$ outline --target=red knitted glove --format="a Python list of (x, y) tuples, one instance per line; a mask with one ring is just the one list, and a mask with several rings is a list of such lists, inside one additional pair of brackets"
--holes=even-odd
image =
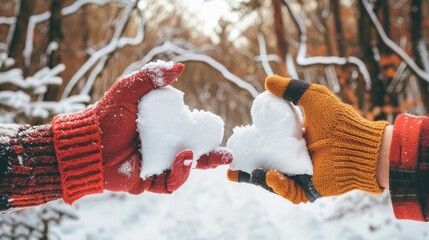
[[(184, 64), (175, 64), (171, 69), (163, 68), (150, 68), (136, 72), (126, 77), (114, 85), (99, 102), (83, 111), (78, 113), (59, 115), (55, 116), (52, 123), (55, 148), (62, 180), (63, 196), (65, 202), (70, 203), (88, 194), (101, 192), (105, 189), (115, 191), (124, 191), (134, 194), (138, 194), (146, 190), (159, 193), (171, 193), (183, 184), (188, 177), (191, 166), (184, 165), (184, 161), (193, 157), (192, 150), (185, 150), (178, 154), (171, 169), (159, 175), (150, 177), (144, 180), (139, 177), (141, 164), (140, 141), (136, 128), (137, 106), (139, 99), (151, 90), (168, 85), (176, 79), (182, 72), (184, 68)], [(231, 159), (231, 156), (221, 157), (215, 154), (210, 154), (202, 163), (226, 162), (221, 158)]]
[(202, 169), (202, 170), (215, 168), (220, 165), (226, 165), (231, 163), (233, 159), (233, 155), (229, 149), (223, 147), (219, 147), (213, 151), (208, 154), (201, 156), (198, 161), (197, 164), (196, 168), (198, 169)]

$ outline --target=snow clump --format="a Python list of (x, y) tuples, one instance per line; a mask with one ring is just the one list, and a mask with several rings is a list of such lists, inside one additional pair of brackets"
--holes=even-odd
[(254, 124), (242, 127), (237, 127), (233, 129), (233, 135), (228, 139), (227, 146), (233, 153), (234, 159), (230, 166), (231, 170), (240, 170), (250, 173), (254, 170), (260, 168), (267, 170), (277, 170), (291, 176), (302, 174), (313, 175), (313, 168), (311, 160), (307, 150), (306, 142), (303, 136), (303, 124), (302, 115), (299, 108), (284, 100), (266, 91), (255, 98), (251, 109), (251, 113)]
[[(190, 110), (183, 100), (184, 93), (170, 86), (166, 86), (152, 91), (142, 97), (138, 106), (137, 131), (140, 133), (142, 158), (143, 158), (141, 171), (140, 175), (143, 179), (154, 174), (160, 174), (165, 170), (170, 168), (177, 154), (186, 149), (191, 149), (194, 154), (194, 163), (203, 155), (208, 153), (217, 148), (223, 139), (224, 127), (224, 122), (220, 117), (210, 112), (199, 110)], [(184, 164), (190, 164), (189, 162)]]

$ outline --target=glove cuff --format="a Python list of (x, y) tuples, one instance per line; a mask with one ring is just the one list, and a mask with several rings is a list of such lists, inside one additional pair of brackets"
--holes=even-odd
[[(334, 164), (334, 172), (336, 180), (338, 195), (356, 189), (365, 191), (370, 193), (379, 194), (384, 191), (378, 184), (376, 177), (376, 172), (378, 159), (384, 131), (389, 122), (385, 121), (369, 121), (361, 117), (352, 110), (343, 113), (337, 126), (329, 144), (331, 148), (330, 154)], [(324, 190), (318, 189), (322, 192)]]
[(104, 185), (102, 158), (101, 131), (99, 124), (99, 118), (94, 108), (90, 108), (81, 112), (70, 114), (61, 114), (54, 117), (52, 123), (52, 129), (54, 137), (54, 143), (61, 177), (63, 193), (63, 198), (65, 202), (71, 204), (76, 200), (88, 194), (99, 193), (103, 191)]

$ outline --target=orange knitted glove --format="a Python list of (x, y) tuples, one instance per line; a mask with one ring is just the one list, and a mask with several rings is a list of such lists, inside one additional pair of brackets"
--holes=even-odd
[(250, 182), (272, 191), (296, 204), (303, 202), (312, 201), (321, 196), (335, 196), (357, 189), (372, 193), (382, 193), (376, 179), (376, 167), (384, 129), (389, 123), (385, 121), (370, 121), (363, 118), (349, 105), (343, 103), (325, 87), (317, 84), (309, 84), (302, 81), (278, 76), (271, 76), (266, 79), (265, 86), (267, 90), (276, 95), (301, 106), (304, 111), (304, 117), (305, 137), (308, 149), (313, 162), (314, 174), (311, 179), (305, 179), (294, 177), (289, 177), (275, 170), (267, 171), (258, 169), (249, 174), (230, 170), (228, 174), (229, 180), (236, 181)]

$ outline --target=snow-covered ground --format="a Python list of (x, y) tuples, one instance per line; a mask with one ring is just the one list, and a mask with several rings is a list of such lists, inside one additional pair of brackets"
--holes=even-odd
[[(293, 205), (279, 197), (260, 188), (247, 184), (230, 183), (226, 177), (226, 165), (213, 170), (194, 170), (186, 184), (172, 195), (160, 195), (147, 193), (137, 196), (114, 193), (107, 193), (85, 197), (71, 206), (78, 216), (78, 220), (67, 220), (52, 229), (63, 239), (125, 239), (130, 240), (139, 239), (301, 239), (428, 239), (429, 224), (409, 221), (397, 221), (393, 216), (390, 204), (382, 204), (386, 194), (375, 198), (364, 197), (362, 192), (354, 192), (339, 198), (326, 198), (317, 200), (315, 204)], [(347, 208), (354, 209), (364, 209), (368, 204), (374, 207), (355, 213), (351, 213), (341, 219), (335, 220), (338, 215)]]

